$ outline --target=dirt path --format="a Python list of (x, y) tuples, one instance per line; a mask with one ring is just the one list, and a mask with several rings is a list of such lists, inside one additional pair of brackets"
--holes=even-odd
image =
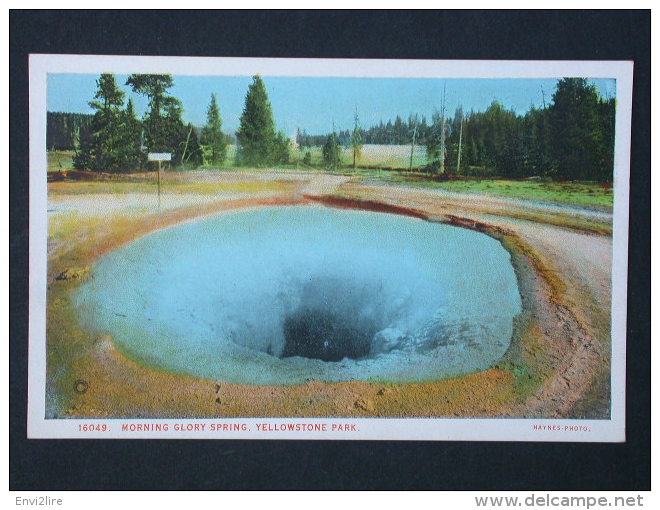
[(317, 197), (326, 195), (330, 195), (336, 191), (340, 186), (350, 181), (352, 177), (337, 175), (328, 175), (320, 174), (313, 177), (308, 183), (301, 187), (300, 192), (305, 196), (315, 196)]

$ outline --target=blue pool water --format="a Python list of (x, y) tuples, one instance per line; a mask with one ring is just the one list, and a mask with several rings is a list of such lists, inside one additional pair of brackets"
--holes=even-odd
[(302, 384), (309, 380), (335, 381), (364, 380), (400, 382), (435, 380), (486, 369), (498, 360), (510, 345), (514, 318), (521, 310), (521, 300), (509, 254), (496, 239), (475, 231), (391, 214), (330, 209), (320, 206), (295, 206), (241, 210), (187, 223), (151, 234), (103, 257), (94, 268), (93, 277), (80, 287), (75, 298), (81, 322), (90, 330), (111, 335), (118, 348), (131, 359), (157, 369), (220, 381), (253, 384)]

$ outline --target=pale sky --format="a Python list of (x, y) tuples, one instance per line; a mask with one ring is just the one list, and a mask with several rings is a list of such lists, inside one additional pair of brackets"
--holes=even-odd
[[(352, 128), (354, 112), (357, 107), (361, 125), (365, 128), (394, 119), (398, 115), (405, 119), (411, 114), (425, 115), (429, 121), (434, 110), (440, 110), (444, 86), (446, 89), (446, 106), (448, 114), (452, 115), (457, 107), (462, 106), (465, 111), (484, 111), (494, 100), (498, 100), (507, 108), (523, 114), (533, 105), (542, 107), (544, 94), (546, 104), (550, 103), (557, 79), (438, 79), (273, 77), (263, 76), (273, 110), (277, 127), (288, 135), (294, 134), (297, 128), (304, 129), (310, 134), (326, 134), (332, 131), (333, 121), (338, 130)], [(225, 131), (232, 132), (238, 128), (248, 86), (252, 81), (251, 77), (199, 76), (174, 76), (175, 85), (168, 91), (183, 102), (185, 121), (202, 127), (206, 121), (206, 111), (212, 93), (216, 93)], [(48, 74), (48, 110), (82, 113), (93, 113), (88, 104), (95, 94), (98, 75), (86, 74)], [(146, 98), (135, 95), (125, 84), (127, 75), (116, 75), (117, 81), (127, 93), (127, 97), (133, 97), (138, 115), (143, 115), (147, 104)], [(603, 97), (616, 97), (616, 83), (614, 79), (592, 79)]]

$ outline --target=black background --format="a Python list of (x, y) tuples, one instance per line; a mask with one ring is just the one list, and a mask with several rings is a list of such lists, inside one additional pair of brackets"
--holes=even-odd
[[(10, 11), (10, 490), (326, 489), (581, 490), (650, 490), (650, 11), (168, 11)], [(26, 440), (28, 297), (28, 53), (362, 58), (635, 60), (632, 143), (627, 373), (627, 443), (615, 444), (480, 442), (359, 442), (265, 441)]]

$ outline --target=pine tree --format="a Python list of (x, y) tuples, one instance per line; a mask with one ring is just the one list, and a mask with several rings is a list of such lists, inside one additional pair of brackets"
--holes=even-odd
[(199, 141), (199, 135), (197, 130), (190, 122), (186, 128), (186, 133), (185, 140), (180, 141), (182, 148), (180, 151), (180, 163), (187, 167), (196, 167), (202, 165), (204, 161), (204, 155), (202, 147)]
[(183, 164), (187, 155), (190, 132), (182, 120), (183, 110), (181, 103), (178, 99), (169, 96), (163, 105), (162, 127), (163, 151), (168, 152), (172, 152), (172, 164), (177, 166)]
[(549, 116), (547, 108), (539, 109), (532, 107), (527, 113), (525, 117), (527, 128), (529, 149), (531, 157), (531, 170), (534, 175), (541, 176), (551, 176), (555, 171), (555, 164), (551, 152), (551, 146), (549, 129)]
[(238, 144), (236, 156), (236, 164), (240, 166), (263, 166), (277, 162), (275, 155), (281, 152), (275, 149), (278, 143), (272, 109), (263, 80), (259, 75), (255, 75), (246, 95), (245, 104), (240, 120), (240, 126), (236, 134)]
[(361, 155), (361, 152), (363, 144), (362, 132), (361, 130), (357, 108), (356, 107), (354, 118), (354, 125), (351, 137), (351, 146), (353, 153), (353, 168), (356, 169), (357, 161)]
[(598, 159), (597, 164), (598, 171), (596, 177), (599, 180), (605, 182), (611, 182), (613, 178), (614, 156), (615, 125), (616, 105), (616, 100), (608, 98), (600, 103), (599, 114), (599, 126), (597, 131), (598, 153)]
[(126, 149), (126, 141), (124, 136), (122, 107), (125, 95), (117, 85), (114, 75), (109, 73), (103, 73), (97, 81), (98, 88), (93, 100), (88, 103), (96, 111), (92, 119), (89, 140), (85, 140), (84, 144), (80, 141), (80, 150), (74, 159), (74, 165), (78, 168), (84, 168), (99, 171), (115, 171), (128, 170), (123, 154)]
[(81, 132), (79, 143), (79, 147), (76, 151), (73, 157), (73, 167), (80, 170), (89, 170), (94, 169), (94, 161), (92, 157), (93, 141), (91, 131), (91, 130)]
[(149, 101), (149, 109), (144, 118), (145, 143), (149, 152), (167, 152), (176, 153), (180, 149), (179, 145), (185, 135), (185, 126), (182, 121), (182, 106), (180, 101), (176, 98), (167, 94), (167, 90), (174, 85), (173, 76), (165, 74), (131, 74), (127, 80), (126, 84), (131, 86), (133, 91), (147, 97)]
[(216, 95), (212, 94), (210, 103), (207, 110), (207, 122), (203, 129), (202, 136), (202, 143), (206, 146), (209, 153), (208, 162), (214, 165), (222, 165), (226, 157), (227, 138), (222, 131), (222, 120), (217, 102)]
[(279, 131), (276, 135), (273, 143), (272, 150), (271, 154), (269, 158), (270, 162), (274, 164), (288, 164), (290, 157), (290, 144), (288, 139), (283, 132)]
[(47, 112), (46, 146), (48, 150), (79, 150), (81, 139), (89, 131), (94, 114), (86, 114), (62, 112)]
[(135, 113), (133, 101), (129, 98), (126, 108), (121, 114), (120, 118), (119, 135), (121, 141), (119, 145), (117, 157), (120, 161), (120, 165), (127, 170), (144, 167), (146, 163), (146, 156), (141, 150), (141, 143), (142, 125)]
[(334, 170), (340, 167), (341, 161), (341, 149), (337, 135), (334, 131), (328, 138), (322, 150), (323, 160), (326, 168)]
[(550, 133), (553, 146), (553, 157), (557, 163), (557, 173), (560, 178), (595, 179), (611, 174), (612, 168), (603, 169), (604, 159), (600, 157), (605, 147), (602, 126), (602, 120), (599, 115), (600, 98), (594, 85), (589, 83), (586, 78), (564, 78), (558, 82), (556, 91), (553, 95), (553, 103), (550, 107)]
[(435, 173), (439, 170), (441, 160), (445, 157), (444, 149), (441, 142), (441, 133), (444, 128), (443, 116), (440, 112), (435, 111), (432, 116), (432, 123), (429, 130), (429, 133), (426, 137), (426, 156), (428, 168)]

